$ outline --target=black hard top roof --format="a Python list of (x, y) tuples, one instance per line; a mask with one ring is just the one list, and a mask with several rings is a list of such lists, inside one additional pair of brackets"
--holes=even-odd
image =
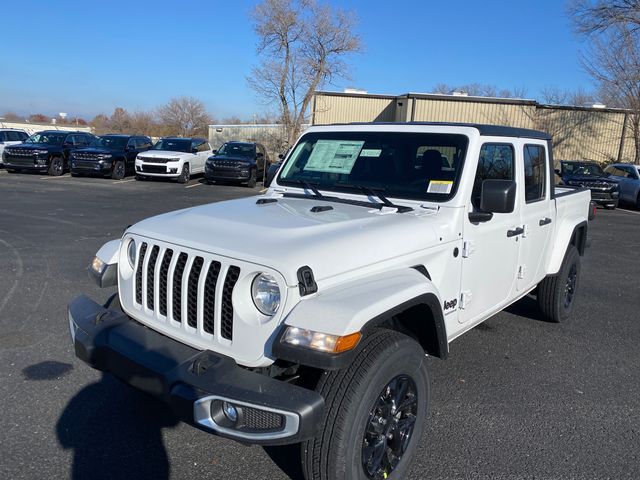
[(545, 140), (551, 140), (551, 136), (548, 133), (536, 130), (506, 126), (471, 123), (443, 122), (356, 122), (344, 124), (332, 124), (337, 126), (340, 125), (412, 125), (435, 126), (448, 126), (469, 127), (477, 129), (482, 136), (489, 136), (520, 137)]

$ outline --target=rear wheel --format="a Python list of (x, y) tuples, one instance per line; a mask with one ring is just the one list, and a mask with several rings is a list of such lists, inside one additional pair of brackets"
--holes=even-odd
[(391, 330), (379, 329), (363, 339), (352, 363), (342, 371), (324, 371), (316, 389), (325, 399), (325, 413), (317, 434), (314, 438), (301, 444), (301, 458), (304, 475), (307, 480), (335, 480), (404, 479), (425, 429), (429, 394), (429, 388), (424, 351), (417, 342), (407, 336)]
[(575, 297), (579, 284), (580, 269), (581, 269), (579, 254), (575, 246), (570, 245), (566, 253), (560, 270), (557, 275), (546, 277), (538, 286), (537, 301), (542, 314), (545, 319), (552, 322), (558, 322), (565, 321), (569, 316), (573, 308)]
[(64, 162), (62, 158), (58, 157), (52, 157), (50, 165), (48, 171), (48, 175), (53, 176), (59, 176), (63, 174), (64, 172)]
[(113, 167), (112, 171), (111, 178), (115, 180), (122, 180), (125, 176), (125, 165), (123, 161), (116, 161)]
[(183, 166), (182, 171), (180, 175), (177, 179), (178, 183), (186, 183), (189, 181), (190, 177), (190, 172), (189, 165), (190, 164), (186, 163)]

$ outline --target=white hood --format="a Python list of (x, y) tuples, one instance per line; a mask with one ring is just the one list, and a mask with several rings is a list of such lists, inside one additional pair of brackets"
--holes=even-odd
[[(270, 267), (280, 272), (291, 287), (298, 283), (296, 272), (301, 267), (307, 265), (312, 268), (316, 279), (320, 281), (330, 277), (406, 254), (422, 250), (438, 243), (434, 222), (427, 220), (425, 216), (438, 217), (427, 212), (391, 213), (382, 214), (377, 209), (314, 199), (278, 198), (277, 202), (256, 204), (257, 196), (210, 204), (169, 213), (143, 220), (128, 229), (132, 233), (174, 244)], [(313, 206), (328, 206), (334, 209), (315, 213), (310, 211)]]

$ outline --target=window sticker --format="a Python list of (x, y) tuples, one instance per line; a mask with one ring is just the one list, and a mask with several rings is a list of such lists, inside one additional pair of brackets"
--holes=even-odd
[(453, 181), (445, 180), (431, 180), (428, 186), (427, 193), (450, 194), (453, 186)]
[(362, 149), (360, 153), (360, 157), (380, 157), (382, 150), (383, 149)]
[(358, 157), (364, 143), (364, 141), (332, 140), (318, 140), (315, 145), (307, 163), (304, 168), (305, 171), (338, 173), (341, 174), (349, 174), (353, 168), (355, 162)]

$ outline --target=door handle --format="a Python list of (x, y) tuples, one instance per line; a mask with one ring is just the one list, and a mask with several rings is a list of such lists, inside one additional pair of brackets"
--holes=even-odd
[(544, 226), (549, 224), (552, 223), (552, 219), (547, 217), (545, 217), (539, 221), (539, 226)]
[(507, 231), (507, 237), (512, 237), (516, 236), (521, 235), (524, 233), (524, 228), (522, 227), (517, 227), (517, 228), (510, 230)]

